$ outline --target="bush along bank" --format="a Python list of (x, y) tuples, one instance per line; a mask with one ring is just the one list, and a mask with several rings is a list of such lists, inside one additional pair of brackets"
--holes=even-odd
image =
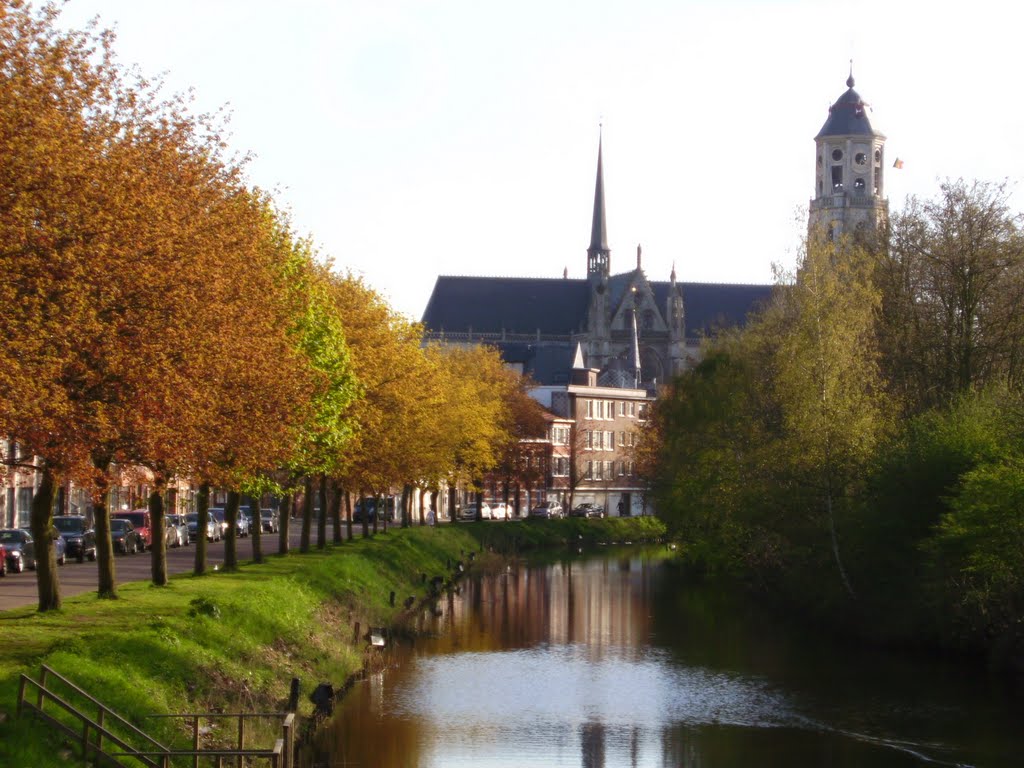
[[(487, 556), (474, 557), (482, 550), (508, 554), (583, 545), (652, 541), (664, 535), (664, 527), (654, 518), (462, 524), (403, 529), (302, 555), (271, 558), (264, 564), (243, 566), (236, 572), (174, 577), (166, 588), (141, 582), (121, 585), (117, 600), (101, 600), (88, 594), (66, 600), (62, 610), (42, 614), (29, 607), (0, 614), (0, 765), (65, 766), (73, 750), (32, 717), (14, 717), (20, 673), (37, 679), (42, 663), (61, 673), (167, 747), (191, 748), (191, 730), (186, 721), (146, 716), (192, 712), (283, 712), (288, 706), (292, 678), (300, 679), (299, 716), (306, 722), (313, 720), (314, 705), (310, 697), (319, 683), (330, 682), (338, 689), (364, 669), (369, 627), (397, 627), (425, 601), (444, 590), (462, 563), (486, 568)], [(232, 725), (210, 721), (202, 748), (232, 744), (237, 738)], [(255, 723), (247, 744), (268, 747), (279, 734), (269, 723)]]
[[(140, 582), (120, 586), (118, 600), (101, 600), (89, 594), (66, 600), (63, 610), (41, 614), (29, 608), (0, 613), (0, 765), (45, 767), (66, 765), (71, 749), (31, 717), (14, 717), (20, 673), (36, 678), (43, 663), (73, 681), (161, 743), (182, 749), (191, 748), (191, 730), (183, 721), (145, 716), (194, 712), (283, 712), (288, 706), (291, 678), (300, 679), (299, 716), (305, 718), (314, 711), (309, 695), (320, 681), (346, 681), (363, 668), (366, 628), (399, 623), (408, 597), (427, 598), (431, 575), (440, 574), (479, 544), (463, 525), (401, 530), (303, 555), (290, 555), (228, 573), (174, 577), (166, 588)], [(202, 746), (229, 745), (238, 738), (228, 725), (212, 722)], [(251, 743), (266, 747), (274, 743), (267, 723), (265, 734), (253, 733)]]
[(583, 518), (567, 518), (548, 520), (526, 520), (512, 523), (472, 525), (468, 526), (470, 535), (474, 537), (484, 549), (505, 555), (525, 554), (530, 552), (568, 547), (574, 549), (610, 545), (652, 543), (664, 541), (667, 535), (666, 525), (654, 516), (591, 519)]

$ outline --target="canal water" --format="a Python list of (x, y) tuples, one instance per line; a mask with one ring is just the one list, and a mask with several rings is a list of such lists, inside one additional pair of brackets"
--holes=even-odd
[(686, 583), (653, 551), (634, 551), (533, 566), (523, 565), (466, 579), (459, 593), (423, 615), (418, 627), (430, 636), (391, 648), (385, 670), (357, 684), (337, 707), (334, 719), (318, 734), (318, 766), (485, 768), (533, 766), (737, 768), (967, 766), (999, 768), (1024, 765), (1024, 715), (1013, 695), (984, 673), (955, 665), (847, 645), (777, 619), (750, 601)]

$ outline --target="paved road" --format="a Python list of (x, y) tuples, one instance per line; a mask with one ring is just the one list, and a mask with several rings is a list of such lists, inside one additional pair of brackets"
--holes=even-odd
[[(35, 571), (28, 570), (16, 575), (9, 570), (7, 576), (0, 579), (0, 611), (38, 603), (38, 596)], [(97, 565), (93, 562), (80, 563), (70, 558), (65, 565), (58, 568), (62, 597), (68, 597), (97, 589)], [(151, 579), (151, 552), (132, 555), (117, 555), (115, 559), (115, 576), (117, 583), (147, 580)], [(168, 573), (192, 572), (195, 558), (195, 543), (185, 547), (167, 549)], [(224, 562), (224, 542), (207, 543), (207, 563), (210, 570)], [(240, 563), (252, 559), (252, 537), (237, 539), (237, 556)], [(265, 555), (278, 553), (279, 534), (263, 533), (262, 548)], [(301, 521), (292, 519), (289, 529), (290, 548), (298, 549), (301, 533)], [(315, 523), (312, 534), (313, 547), (316, 547), (317, 533)], [(333, 527), (328, 524), (327, 541), (332, 541)], [(354, 531), (358, 536), (362, 525), (355, 525)]]

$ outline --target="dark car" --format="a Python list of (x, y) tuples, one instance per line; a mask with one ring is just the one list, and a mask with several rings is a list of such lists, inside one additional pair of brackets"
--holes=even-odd
[(66, 544), (66, 553), (68, 557), (76, 558), (79, 562), (83, 562), (87, 557), (91, 562), (96, 560), (96, 547), (95, 532), (87, 523), (86, 519), (81, 516), (55, 516), (53, 520), (55, 526)]
[(600, 518), (605, 516), (603, 507), (592, 503), (581, 503), (572, 509), (570, 514), (574, 517), (596, 518)]
[(112, 513), (111, 518), (115, 518), (127, 520), (131, 523), (133, 528), (143, 542), (142, 550), (151, 546), (152, 540), (152, 524), (150, 514), (148, 509), (136, 509), (129, 511), (120, 511)]
[[(5, 548), (5, 557), (8, 569), (15, 573), (20, 573), (26, 569), (32, 559), (32, 538), (30, 532), (24, 529), (2, 529), (0, 533), (0, 544)], [(28, 553), (24, 550), (28, 547)]]
[(132, 554), (145, 550), (146, 546), (144, 541), (129, 519), (122, 518), (112, 518), (110, 522), (111, 536), (114, 551), (124, 554)]
[(0, 543), (0, 577), (6, 576), (7, 570), (7, 553), (5, 547)]
[[(66, 560), (66, 545), (64, 539), (56, 528), (51, 528), (51, 535), (54, 545), (57, 565), (61, 566), (65, 564)], [(23, 554), (26, 559), (26, 564), (29, 569), (34, 570), (37, 568), (39, 555), (36, 551), (36, 541), (32, 540), (23, 547)]]

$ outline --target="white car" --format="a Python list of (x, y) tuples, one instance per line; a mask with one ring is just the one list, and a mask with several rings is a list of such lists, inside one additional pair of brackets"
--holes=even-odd
[(512, 508), (507, 504), (503, 502), (498, 502), (491, 506), (491, 513), (492, 519), (503, 520), (509, 520), (512, 516)]
[[(474, 502), (463, 506), (459, 514), (460, 519), (467, 520), (477, 520), (477, 504)], [(490, 505), (483, 501), (481, 508), (481, 519), (492, 519), (492, 511)]]

